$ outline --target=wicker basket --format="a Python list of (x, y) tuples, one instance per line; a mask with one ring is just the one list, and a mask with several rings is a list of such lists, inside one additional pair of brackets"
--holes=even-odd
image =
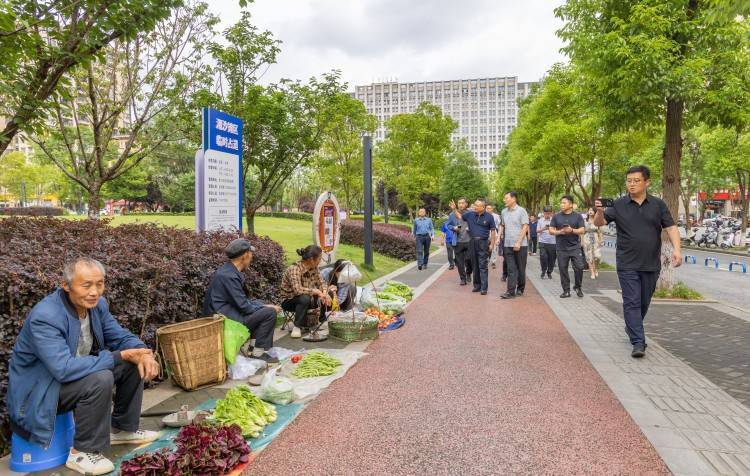
[(329, 331), (329, 335), (338, 339), (348, 342), (370, 340), (375, 339), (378, 335), (378, 321), (351, 321), (339, 320), (337, 321), (330, 321), (328, 325)]
[(225, 380), (226, 370), (223, 346), (223, 317), (207, 317), (165, 326), (157, 329), (156, 333), (160, 349), (167, 367), (175, 384), (189, 391), (221, 383)]

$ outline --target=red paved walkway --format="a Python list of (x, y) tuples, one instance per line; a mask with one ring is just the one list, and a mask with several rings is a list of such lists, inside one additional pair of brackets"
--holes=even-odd
[(466, 474), (620, 474), (637, 475), (669, 473), (662, 461), (536, 291), (529, 288), (525, 297), (511, 301), (499, 301), (499, 278), (492, 283), (488, 297), (470, 293), (470, 286), (458, 287), (454, 273), (447, 272), (409, 308), (407, 326), (372, 343), (365, 358), (305, 409), (293, 424), (261, 454), (249, 470), (254, 475), (315, 475)]

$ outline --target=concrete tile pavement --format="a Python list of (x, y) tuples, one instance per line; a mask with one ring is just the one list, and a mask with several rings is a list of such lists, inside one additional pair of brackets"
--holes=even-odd
[(629, 357), (631, 347), (624, 332), (622, 316), (601, 304), (593, 297), (559, 299), (560, 285), (557, 273), (553, 275), (554, 280), (542, 280), (538, 278), (539, 261), (531, 259), (528, 265), (528, 276), (579, 346), (649, 440), (672, 472), (677, 475), (750, 475), (750, 410), (729, 394), (654, 341), (650, 341), (646, 357), (638, 361)]

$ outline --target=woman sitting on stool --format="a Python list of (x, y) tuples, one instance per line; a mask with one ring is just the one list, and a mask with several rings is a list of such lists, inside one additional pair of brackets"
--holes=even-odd
[[(329, 291), (331, 297), (336, 296), (338, 304), (338, 308), (342, 311), (350, 310), (353, 306), (355, 289), (353, 285), (339, 282), (342, 271), (350, 262), (339, 258), (332, 267), (324, 268), (321, 272), (322, 277)], [(331, 287), (335, 287), (338, 291), (332, 291)]]
[[(331, 306), (332, 301), (328, 293), (329, 289), (336, 293), (336, 286), (331, 286), (326, 289), (318, 269), (322, 254), (322, 249), (314, 244), (298, 250), (297, 254), (302, 258), (287, 268), (283, 274), (280, 291), (282, 301), (281, 306), (283, 310), (295, 313), (294, 327), (291, 334), (291, 338), (301, 338), (301, 328), (308, 327), (307, 318), (307, 310), (318, 309), (324, 306)], [(321, 323), (325, 318), (325, 314), (321, 308), (320, 317)]]

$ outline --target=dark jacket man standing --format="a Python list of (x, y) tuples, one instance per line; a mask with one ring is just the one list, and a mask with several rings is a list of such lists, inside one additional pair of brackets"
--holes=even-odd
[(489, 256), (496, 241), (496, 225), (491, 214), (485, 212), (485, 201), (481, 199), (477, 199), (474, 204), (474, 210), (470, 210), (461, 212), (457, 210), (455, 202), (451, 200), (450, 207), (456, 217), (466, 221), (469, 227), (469, 233), (471, 237), (473, 270), (473, 292), (480, 292), (482, 296), (487, 294), (488, 282), (488, 262)]
[(614, 221), (617, 228), (617, 243), (616, 256), (617, 272), (622, 291), (624, 317), (628, 336), (633, 347), (631, 355), (635, 358), (643, 357), (647, 346), (643, 322), (653, 295), (661, 268), (661, 231), (666, 231), (672, 246), (671, 264), (676, 268), (682, 264), (681, 247), (679, 232), (665, 202), (647, 193), (650, 182), (650, 171), (645, 165), (630, 167), (626, 172), (626, 185), (629, 194), (614, 201), (614, 206), (603, 209), (601, 200), (596, 200), (596, 214), (594, 224), (599, 227)]
[(574, 289), (578, 297), (583, 297), (582, 286), (584, 263), (580, 237), (585, 233), (585, 224), (581, 215), (575, 211), (573, 197), (565, 194), (560, 201), (561, 212), (555, 215), (552, 219), (549, 226), (549, 233), (556, 237), (556, 250), (560, 276), (563, 292), (559, 297), (564, 298), (570, 297), (570, 277), (568, 271), (569, 263), (573, 263), (574, 277)]

